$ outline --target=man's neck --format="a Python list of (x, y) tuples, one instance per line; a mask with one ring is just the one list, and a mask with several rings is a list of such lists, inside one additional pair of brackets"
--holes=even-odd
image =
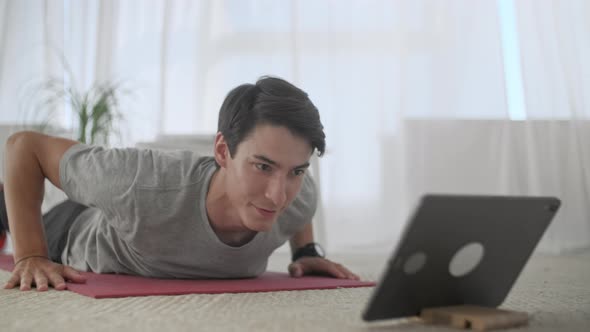
[(245, 244), (254, 238), (257, 232), (249, 230), (244, 227), (235, 207), (233, 207), (225, 189), (225, 172), (223, 168), (219, 168), (213, 175), (209, 185), (206, 200), (206, 209), (209, 222), (213, 230), (221, 241), (232, 246), (240, 246)]

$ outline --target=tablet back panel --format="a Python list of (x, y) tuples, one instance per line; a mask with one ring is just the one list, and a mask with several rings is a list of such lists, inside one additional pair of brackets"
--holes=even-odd
[[(364, 320), (374, 320), (418, 315), (422, 308), (467, 304), (495, 307), (503, 302), (559, 207), (561, 201), (552, 197), (476, 196), (442, 195), (426, 195), (421, 200), (382, 276), (363, 315)], [(480, 258), (479, 263), (474, 266), (463, 262)], [(455, 256), (463, 248), (469, 249)]]

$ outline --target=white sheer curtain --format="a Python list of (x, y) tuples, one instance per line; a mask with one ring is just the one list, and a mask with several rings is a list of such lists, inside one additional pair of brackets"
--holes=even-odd
[[(0, 122), (19, 122), (20, 92), (29, 80), (61, 72), (55, 50), (63, 50), (82, 88), (97, 80), (122, 79), (135, 94), (125, 102), (126, 118), (122, 146), (149, 140), (160, 134), (190, 134), (215, 132), (218, 109), (226, 93), (234, 86), (266, 74), (284, 77), (306, 90), (319, 108), (328, 138), (328, 152), (321, 162), (321, 182), (328, 250), (391, 249), (417, 198), (426, 192), (544, 195), (556, 195), (564, 199), (564, 206), (541, 245), (541, 250), (558, 251), (590, 246), (589, 167), (587, 114), (589, 110), (589, 9), (586, 1), (428, 1), (350, 1), (280, 0), (220, 1), (0, 1)], [(57, 119), (63, 126), (73, 127), (72, 116), (66, 108)]]
[[(515, 1), (522, 59), (523, 86), (527, 119), (535, 119), (529, 122), (526, 133), (528, 168), (530, 167), (528, 182), (531, 193), (542, 192), (554, 192), (562, 197), (564, 202), (564, 209), (548, 233), (546, 242), (552, 250), (557, 251), (590, 245), (590, 151), (588, 147), (590, 140), (590, 127), (588, 122), (590, 115), (590, 23), (590, 3), (586, 1)], [(534, 126), (535, 120), (546, 120), (543, 125)]]

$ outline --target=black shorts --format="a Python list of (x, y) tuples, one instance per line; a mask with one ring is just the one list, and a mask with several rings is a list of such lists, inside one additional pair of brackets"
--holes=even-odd
[[(55, 262), (61, 263), (61, 255), (66, 245), (68, 232), (75, 219), (87, 208), (87, 206), (68, 200), (67, 200), (52, 208), (52, 209), (42, 216), (42, 220), (49, 252), (50, 259)], [(9, 230), (8, 219), (4, 196), (4, 192), (0, 190), (0, 230)]]

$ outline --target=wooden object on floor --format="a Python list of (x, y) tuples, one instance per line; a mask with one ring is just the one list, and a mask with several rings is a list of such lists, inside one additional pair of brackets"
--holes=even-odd
[(528, 313), (511, 311), (494, 308), (467, 305), (454, 306), (423, 309), (420, 316), (425, 323), (432, 324), (440, 324), (463, 329), (468, 328), (479, 331), (483, 331), (521, 326), (528, 324)]

